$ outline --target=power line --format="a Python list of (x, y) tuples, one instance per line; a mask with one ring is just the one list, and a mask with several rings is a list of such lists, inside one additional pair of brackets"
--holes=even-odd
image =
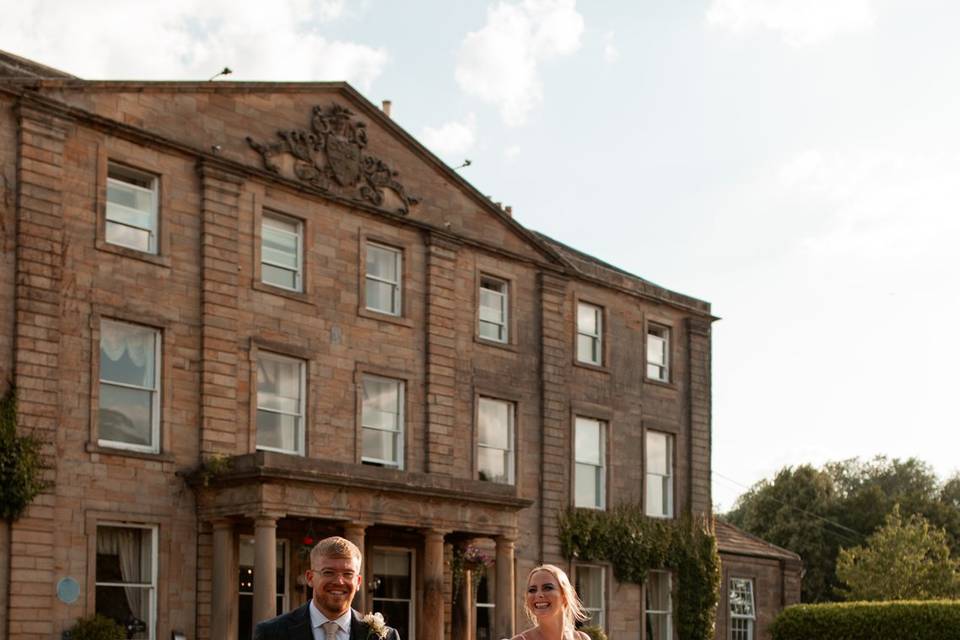
[[(809, 516), (840, 529), (851, 533), (859, 537), (854, 539), (835, 531), (825, 530), (841, 538), (859, 545), (866, 536), (860, 532), (830, 519), (791, 504), (785, 502), (771, 495), (767, 495), (766, 497), (784, 506)], [(712, 469), (713, 474), (722, 479), (748, 490), (752, 489), (751, 488)]]

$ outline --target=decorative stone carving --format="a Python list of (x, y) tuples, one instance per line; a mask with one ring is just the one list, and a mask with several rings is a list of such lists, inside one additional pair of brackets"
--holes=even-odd
[(293, 157), (292, 171), (296, 178), (322, 191), (382, 208), (391, 197), (385, 191), (392, 191), (399, 203), (396, 213), (408, 214), (410, 206), (418, 203), (420, 199), (407, 194), (404, 187), (397, 179), (399, 174), (382, 160), (364, 152), (367, 142), (366, 123), (355, 118), (352, 111), (338, 104), (332, 104), (328, 107), (314, 106), (312, 114), (310, 130), (278, 130), (279, 142), (260, 143), (248, 136), (247, 143), (262, 156), (265, 168), (281, 176), (285, 172), (273, 158), (287, 153)]

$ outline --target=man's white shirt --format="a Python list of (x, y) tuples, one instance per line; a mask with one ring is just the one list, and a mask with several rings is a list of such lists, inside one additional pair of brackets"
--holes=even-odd
[[(324, 614), (320, 612), (311, 599), (308, 606), (312, 632), (314, 640), (326, 640), (326, 636), (322, 625), (330, 620)], [(349, 609), (346, 613), (334, 620), (338, 624), (337, 636), (337, 640), (349, 640), (352, 617), (352, 613)]]

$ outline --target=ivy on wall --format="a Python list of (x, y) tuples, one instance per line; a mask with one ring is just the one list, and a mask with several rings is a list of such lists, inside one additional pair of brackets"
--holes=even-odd
[(720, 562), (711, 519), (687, 515), (675, 520), (655, 519), (645, 516), (640, 506), (635, 504), (624, 504), (607, 511), (570, 508), (559, 515), (561, 551), (569, 559), (610, 562), (617, 581), (643, 584), (650, 570), (661, 569), (673, 570), (676, 578), (674, 617), (679, 640), (712, 640), (714, 636), (715, 616), (720, 586)]
[(16, 428), (16, 400), (15, 391), (12, 386), (0, 401), (0, 518), (12, 522), (18, 519), (35, 497), (51, 485), (43, 477), (45, 466), (41, 451), (44, 442), (33, 435), (18, 435)]

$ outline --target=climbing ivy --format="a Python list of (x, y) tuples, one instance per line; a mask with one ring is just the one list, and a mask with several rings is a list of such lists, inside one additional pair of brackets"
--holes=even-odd
[(0, 401), (0, 518), (12, 522), (18, 519), (37, 495), (49, 487), (50, 483), (42, 477), (46, 467), (41, 452), (43, 441), (35, 436), (18, 434), (16, 428), (16, 398), (15, 391), (12, 386)]
[(714, 636), (715, 614), (719, 596), (720, 578), (720, 564), (715, 537), (710, 519), (687, 515), (676, 520), (654, 519), (645, 516), (640, 506), (635, 504), (624, 504), (607, 511), (570, 508), (559, 514), (561, 552), (569, 559), (609, 562), (618, 581), (642, 584), (651, 569), (668, 569), (674, 572), (678, 585), (675, 594), (674, 617), (679, 640), (712, 640)]

